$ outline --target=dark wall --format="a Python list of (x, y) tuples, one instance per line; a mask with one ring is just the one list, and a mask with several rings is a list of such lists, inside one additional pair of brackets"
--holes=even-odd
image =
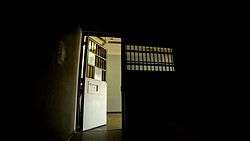
[[(176, 72), (126, 72), (124, 85), (125, 89), (125, 103), (126, 125), (128, 133), (128, 136), (151, 139), (162, 139), (162, 138), (178, 140), (208, 140), (215, 135), (216, 128), (219, 127), (219, 111), (218, 102), (220, 99), (221, 93), (217, 91), (219, 81), (218, 53), (216, 48), (208, 47), (210, 43), (199, 40), (194, 41), (190, 38), (179, 38), (179, 41), (169, 39), (168, 46), (175, 48), (175, 54)], [(167, 41), (159, 39), (160, 44), (164, 45)]]
[[(70, 27), (64, 28), (55, 27), (47, 28), (42, 28), (45, 30), (39, 32), (39, 34), (35, 40), (34, 49), (36, 52), (33, 59), (33, 74), (34, 80), (32, 98), (32, 128), (31, 132), (32, 140), (64, 140), (72, 133), (74, 129), (76, 93), (78, 74), (79, 56), (80, 28), (74, 27)], [(59, 48), (60, 45), (64, 51)], [(63, 51), (63, 57), (61, 55)]]
[(191, 140), (208, 139), (216, 127), (211, 126), (215, 125), (216, 109), (216, 99), (221, 94), (217, 92), (217, 80), (215, 58), (215, 54), (206, 53), (211, 49), (185, 48), (187, 49), (176, 49), (176, 72), (134, 72), (126, 73), (125, 92), (126, 109), (127, 123), (128, 131), (140, 135), (139, 133), (143, 134), (147, 134), (146, 138), (164, 137), (170, 139)]

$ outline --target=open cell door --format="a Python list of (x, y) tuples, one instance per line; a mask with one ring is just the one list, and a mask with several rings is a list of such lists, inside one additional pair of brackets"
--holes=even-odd
[(84, 131), (98, 127), (106, 124), (107, 120), (107, 94), (106, 71), (106, 51), (103, 47), (101, 42), (96, 36), (91, 36), (83, 35), (82, 42), (82, 56), (81, 71), (80, 69), (81, 74), (79, 87), (78, 106), (77, 118), (78, 131)]

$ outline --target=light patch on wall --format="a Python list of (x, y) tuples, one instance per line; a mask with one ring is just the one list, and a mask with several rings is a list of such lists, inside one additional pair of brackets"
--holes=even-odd
[(60, 66), (61, 65), (64, 63), (66, 56), (66, 54), (65, 45), (63, 41), (59, 41), (59, 44), (57, 50), (57, 62)]

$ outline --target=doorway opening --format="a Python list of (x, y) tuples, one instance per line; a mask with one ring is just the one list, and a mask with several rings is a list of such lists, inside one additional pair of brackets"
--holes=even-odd
[(121, 54), (121, 38), (116, 37), (96, 36), (87, 36), (83, 34), (82, 38), (83, 42), (82, 51), (83, 51), (82, 56), (81, 84), (81, 94), (79, 102), (80, 102), (79, 107), (77, 112), (78, 116), (77, 123), (81, 131), (94, 130), (116, 130), (122, 129), (123, 103), (122, 105), (121, 78), (122, 65)]

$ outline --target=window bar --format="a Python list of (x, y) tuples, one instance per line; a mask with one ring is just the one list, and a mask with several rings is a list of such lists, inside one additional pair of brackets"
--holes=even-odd
[(131, 52), (130, 50), (131, 54), (130, 53), (131, 57), (130, 55), (131, 59), (130, 62), (131, 67), (130, 65), (132, 71), (134, 68), (133, 64), (132, 64), (134, 57), (133, 59), (134, 55), (133, 53), (132, 49), (133, 51), (133, 46), (131, 44), (130, 46)]
[(134, 45), (133, 44), (134, 48), (134, 63), (133, 61), (134, 65), (134, 70), (137, 70), (138, 69), (137, 64), (137, 58), (138, 60), (136, 49), (137, 51), (137, 47)]
[(167, 70), (165, 69), (166, 65), (165, 67), (165, 61), (164, 56), (165, 58), (164, 53), (165, 55), (164, 50), (164, 48), (161, 48), (161, 52), (162, 64), (162, 71), (163, 71)]
[(137, 47), (135, 44), (134, 46), (135, 60), (134, 62), (135, 66), (135, 70), (139, 70), (138, 62), (139, 56), (138, 52)]
[(140, 66), (139, 53), (139, 46), (137, 46), (135, 45), (136, 48), (135, 48), (137, 56), (137, 60), (138, 59), (136, 63), (137, 65), (137, 70), (140, 71)]
[(148, 65), (148, 71), (149, 71), (153, 70), (151, 68), (151, 60), (150, 47), (148, 46), (146, 51), (147, 51)]
[(152, 52), (151, 51), (151, 55), (152, 59), (151, 57), (152, 61), (151, 65), (152, 63), (152, 70), (155, 71), (156, 70), (155, 67), (155, 63), (154, 52), (154, 48), (152, 47), (150, 47)]
[(144, 65), (144, 69), (146, 72), (148, 68), (147, 67), (147, 59), (146, 46), (143, 46), (143, 59)]
[(132, 47), (133, 46), (129, 45), (130, 49), (130, 62), (129, 60), (130, 66), (130, 70), (133, 70), (133, 64), (132, 66), (133, 56)]
[(132, 56), (133, 54), (131, 50), (132, 50), (132, 46), (130, 45), (129, 44), (130, 48), (130, 61), (129, 62), (130, 66), (130, 70), (133, 70), (133, 67), (131, 63), (132, 61)]
[(146, 59), (147, 71), (150, 71), (150, 67), (149, 62), (150, 61), (149, 58), (149, 54), (147, 50), (147, 47), (145, 47)]
[(139, 46), (139, 49), (140, 53), (139, 51), (140, 63), (140, 68), (143, 72), (144, 70), (144, 66), (143, 53), (143, 46)]
[(154, 67), (154, 59), (152, 47), (150, 47), (150, 51), (151, 63), (151, 70), (154, 71), (155, 70)]
[(170, 52), (168, 47), (167, 50), (167, 57), (168, 63), (167, 61), (168, 67), (168, 71), (171, 71), (171, 67), (170, 62), (171, 64), (170, 56)]
[(158, 51), (158, 47), (155, 47), (155, 51), (156, 65), (157, 71), (159, 71), (159, 64)]
[(135, 48), (132, 44), (131, 46), (133, 51), (133, 61), (132, 59), (133, 63), (132, 62), (133, 66), (133, 69), (131, 70), (136, 70), (136, 67), (134, 63), (135, 61)]
[[(126, 66), (127, 70), (130, 70), (130, 64), (129, 66), (130, 56), (130, 51), (126, 50), (126, 59), (125, 59), (127, 63)], [(126, 47), (127, 50), (128, 46), (128, 44)]]
[(138, 64), (139, 70), (143, 70), (141, 67), (141, 63), (140, 59), (141, 59), (140, 46), (136, 46), (138, 47), (138, 62), (139, 66)]
[(161, 49), (163, 48), (159, 48), (158, 51), (159, 51), (158, 55), (160, 62), (159, 60), (160, 66), (160, 70), (158, 71), (163, 71), (162, 60)]
[[(129, 57), (126, 62), (127, 67), (128, 69), (126, 70), (130, 70), (131, 68), (130, 61), (131, 63), (131, 51), (125, 50), (129, 55)], [(131, 47), (130, 46), (130, 45), (126, 45), (126, 49)]]
[(171, 59), (170, 55), (170, 51), (168, 47), (167, 49), (167, 53), (168, 61), (168, 71), (172, 71), (171, 65), (169, 64), (171, 64), (171, 60), (169, 59)]
[(146, 55), (144, 51), (145, 51), (145, 46), (142, 46), (142, 58), (143, 70), (146, 71), (147, 71), (146, 62)]
[(157, 47), (157, 55), (156, 53), (157, 57), (158, 62), (157, 60), (158, 67), (158, 71), (160, 71), (160, 66), (161, 66), (160, 62), (160, 58), (159, 54), (160, 56), (159, 51), (160, 47)]
[(150, 52), (151, 66), (151, 70), (154, 71), (155, 69), (154, 68), (154, 64), (153, 66), (154, 62), (154, 56), (152, 55), (154, 55), (152, 51), (152, 47), (150, 47)]
[(164, 52), (165, 66), (167, 72), (169, 70), (168, 65), (168, 59), (167, 48), (164, 48)]
[(139, 54), (140, 58), (140, 67), (142, 71), (145, 71), (144, 66), (143, 53), (143, 46), (140, 46), (139, 51), (140, 49), (140, 56)]
[(137, 51), (137, 47), (138, 46), (134, 45), (134, 49), (135, 57), (134, 55), (135, 59), (134, 62), (135, 66), (135, 70), (138, 70), (138, 56), (139, 56)]
[(164, 48), (161, 49), (162, 55), (161, 53), (162, 59), (163, 71), (166, 71), (166, 66), (165, 59), (165, 55)]
[(137, 61), (138, 67), (139, 72), (141, 69), (140, 65), (141, 67), (140, 56), (140, 48), (141, 47), (137, 46), (138, 58), (138, 63)]
[(155, 63), (156, 67), (156, 71), (159, 71), (159, 63), (158, 52), (157, 51), (158, 47), (154, 47), (154, 51), (155, 51), (154, 55), (156, 60)]
[(151, 47), (148, 47), (149, 55), (150, 63), (149, 61), (150, 71), (153, 71), (153, 67), (152, 64), (153, 60), (151, 52)]
[(168, 51), (169, 63), (169, 71), (172, 71), (172, 65), (171, 67), (172, 62), (171, 57), (171, 53), (169, 52), (171, 52), (169, 48), (168, 49), (169, 53)]
[[(136, 48), (136, 56), (137, 54), (135, 63), (136, 65), (136, 70), (140, 70), (139, 63), (139, 55), (138, 48)], [(138, 47), (137, 45), (136, 47)]]
[(158, 57), (157, 59), (156, 47), (153, 47), (153, 51), (154, 63), (154, 70), (157, 71), (158, 71), (157, 61)]

